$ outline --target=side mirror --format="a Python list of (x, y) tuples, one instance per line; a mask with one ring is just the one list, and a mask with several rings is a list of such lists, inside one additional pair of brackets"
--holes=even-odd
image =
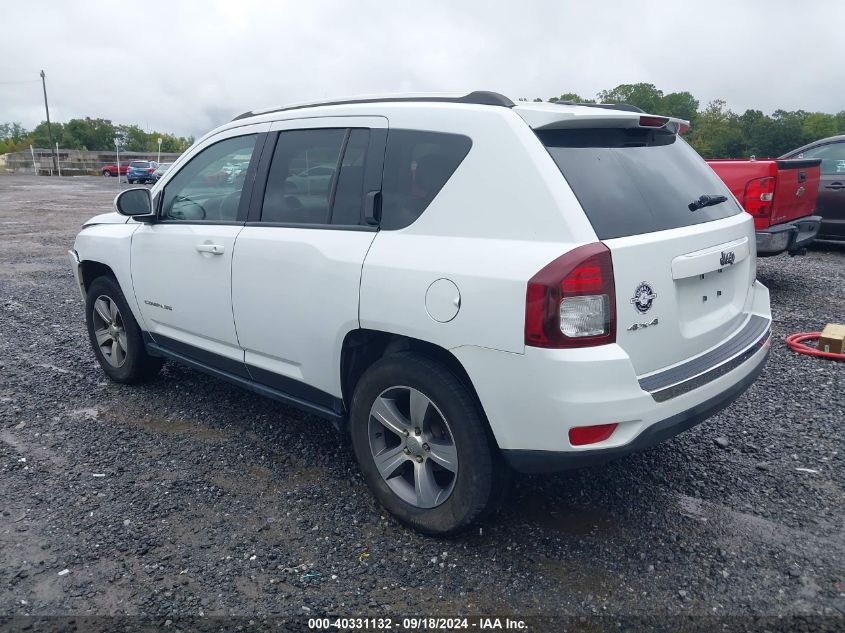
[(122, 215), (132, 217), (142, 221), (154, 218), (152, 199), (151, 194), (149, 189), (144, 187), (138, 187), (125, 190), (116, 196), (114, 203), (115, 210)]

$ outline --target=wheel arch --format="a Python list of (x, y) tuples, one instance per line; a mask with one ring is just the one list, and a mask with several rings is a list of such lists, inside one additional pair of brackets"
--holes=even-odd
[(85, 294), (92, 283), (96, 278), (103, 276), (109, 276), (113, 278), (117, 281), (117, 277), (111, 267), (101, 262), (93, 260), (82, 260), (79, 265), (80, 279), (80, 286)]
[[(111, 277), (120, 288), (131, 312), (143, 331), (147, 330), (146, 325), (140, 310), (133, 288), (127, 253), (124, 261), (119, 259), (111, 264), (104, 263), (107, 258), (111, 262), (111, 257), (102, 257), (102, 255), (109, 255), (113, 254), (96, 248), (89, 258), (81, 257), (78, 265), (79, 279), (79, 287), (84, 298), (93, 282), (100, 277)], [(109, 244), (112, 248), (116, 245)]]
[(355, 329), (346, 334), (341, 348), (340, 376), (343, 402), (348, 412), (351, 407), (351, 399), (357, 384), (364, 372), (378, 360), (393, 353), (410, 351), (440, 363), (452, 372), (464, 385), (469, 391), (480, 411), (488, 433), (494, 446), (498, 446), (478, 394), (469, 375), (457, 357), (448, 350), (438, 345), (420, 339), (377, 330), (365, 329)]

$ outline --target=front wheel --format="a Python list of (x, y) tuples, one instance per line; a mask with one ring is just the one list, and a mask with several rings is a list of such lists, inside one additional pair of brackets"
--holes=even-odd
[(132, 313), (118, 284), (112, 277), (100, 276), (92, 282), (86, 294), (86, 322), (90, 341), (96, 357), (103, 370), (112, 380), (122, 383), (135, 383), (150, 379), (156, 375), (162, 366), (162, 359), (150, 356), (146, 351), (141, 331)]
[(448, 535), (463, 531), (492, 506), (496, 494), (494, 468), (498, 465), (480, 408), (466, 386), (447, 368), (426, 357), (409, 353), (386, 356), (368, 369), (357, 384), (351, 406), (351, 431), (354, 450), (365, 479), (378, 501), (402, 523), (427, 534)]
[(106, 170), (105, 169), (102, 173), (103, 176), (106, 177), (111, 177), (112, 175), (110, 171)]

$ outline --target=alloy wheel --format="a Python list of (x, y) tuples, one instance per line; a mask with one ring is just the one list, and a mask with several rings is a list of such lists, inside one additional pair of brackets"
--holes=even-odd
[(123, 320), (116, 302), (106, 295), (100, 295), (94, 302), (92, 311), (94, 332), (97, 344), (103, 356), (109, 364), (115, 367), (121, 367), (126, 360), (127, 350), (127, 337)]
[(458, 456), (453, 434), (445, 417), (431, 399), (414, 387), (396, 386), (384, 390), (374, 402), (371, 408), (368, 424), (369, 445), (374, 462), (383, 479), (393, 492), (407, 503), (420, 508), (433, 508), (445, 502), (453, 491), (458, 473)]

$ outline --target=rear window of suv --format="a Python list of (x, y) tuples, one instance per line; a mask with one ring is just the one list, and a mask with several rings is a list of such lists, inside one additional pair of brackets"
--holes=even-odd
[[(599, 238), (603, 240), (688, 226), (728, 217), (743, 212), (720, 178), (689, 145), (672, 132), (642, 128), (583, 129), (540, 130), (536, 134), (549, 152), (578, 199)], [(704, 195), (725, 195), (726, 201), (691, 211), (689, 205)]]

